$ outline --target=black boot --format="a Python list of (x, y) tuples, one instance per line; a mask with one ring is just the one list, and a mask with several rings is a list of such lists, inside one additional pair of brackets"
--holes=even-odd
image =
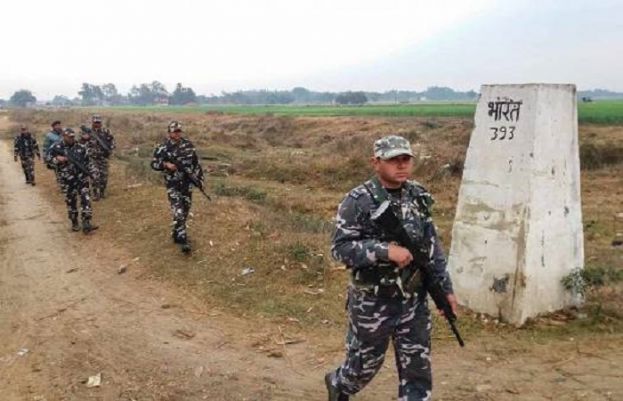
[(328, 401), (349, 401), (349, 396), (343, 393), (337, 388), (333, 385), (331, 379), (332, 373), (330, 372), (325, 375), (325, 383), (328, 393)]
[(82, 227), (84, 235), (85, 234), (87, 234), (99, 228), (98, 226), (92, 225), (89, 219), (85, 219), (83, 222)]
[(72, 224), (71, 230), (75, 232), (80, 231), (80, 226), (77, 217), (73, 217), (71, 220)]
[(190, 254), (192, 250), (192, 249), (189, 242), (187, 238), (178, 238), (176, 241), (180, 246), (181, 251), (186, 254)]

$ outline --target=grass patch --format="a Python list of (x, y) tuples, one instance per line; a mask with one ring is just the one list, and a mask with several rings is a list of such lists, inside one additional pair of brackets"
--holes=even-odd
[(581, 168), (591, 170), (623, 163), (623, 146), (612, 143), (585, 143), (580, 146), (580, 156)]
[(238, 186), (228, 185), (223, 182), (218, 182), (213, 186), (213, 190), (216, 195), (230, 197), (242, 197), (250, 201), (261, 204), (265, 202), (266, 200), (267, 193), (260, 189), (254, 187)]

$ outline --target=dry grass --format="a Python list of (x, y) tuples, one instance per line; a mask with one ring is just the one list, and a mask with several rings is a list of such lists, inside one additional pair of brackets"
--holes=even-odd
[[(448, 246), (464, 156), (472, 126), (470, 121), (458, 119), (429, 119), (245, 117), (214, 114), (153, 114), (121, 112), (103, 115), (117, 139), (121, 158), (113, 164), (110, 198), (95, 205), (95, 218), (102, 226), (98, 234), (133, 252), (151, 265), (153, 277), (172, 281), (212, 302), (243, 314), (261, 315), (279, 320), (296, 319), (312, 327), (327, 329), (327, 325), (342, 329), (344, 322), (344, 291), (348, 275), (328, 257), (331, 221), (339, 201), (346, 191), (370, 175), (367, 159), (373, 139), (389, 133), (401, 134), (418, 143), (416, 177), (432, 191), (436, 198), (436, 219), (444, 243)], [(209, 191), (219, 196), (210, 204), (196, 192), (189, 229), (195, 251), (191, 257), (183, 258), (170, 239), (168, 203), (158, 175), (147, 166), (154, 144), (163, 136), (167, 121), (173, 118), (183, 121), (187, 134), (199, 148), (204, 163), (212, 172), (207, 183)], [(586, 230), (586, 264), (622, 268), (622, 251), (611, 248), (611, 241), (623, 228), (613, 225), (613, 214), (623, 211), (622, 164), (618, 162), (582, 172), (583, 207)], [(596, 291), (590, 294), (587, 310), (595, 319), (592, 325), (584, 321), (552, 329), (553, 334), (576, 330), (584, 334), (596, 329), (610, 330), (621, 327), (621, 320), (611, 311), (623, 305), (620, 289), (613, 292)], [(87, 121), (89, 112), (68, 110), (56, 112), (19, 112), (12, 115), (14, 123), (29, 123), (39, 133), (47, 129), (49, 121), (57, 118), (74, 127)], [(610, 146), (621, 139), (621, 127), (581, 126), (581, 145)], [(461, 324), (468, 333), (502, 329), (468, 314)], [(249, 266), (256, 272), (245, 276), (240, 273)], [(127, 188), (137, 182), (142, 186)]]

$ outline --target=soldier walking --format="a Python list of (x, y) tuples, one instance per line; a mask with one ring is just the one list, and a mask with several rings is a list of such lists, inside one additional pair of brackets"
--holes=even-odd
[(93, 186), (94, 200), (97, 201), (106, 197), (106, 191), (108, 180), (109, 160), (115, 147), (115, 140), (109, 129), (102, 126), (102, 117), (95, 114), (92, 118), (92, 123), (90, 137), (93, 138), (93, 143), (90, 149), (91, 151), (89, 156), (92, 160), (93, 166)]
[(96, 143), (95, 139), (91, 136), (92, 130), (88, 127), (83, 124), (80, 128), (80, 138), (79, 143), (86, 147), (89, 158), (89, 163), (86, 167), (90, 174), (90, 188), (92, 192), (94, 188), (96, 183), (96, 177), (98, 177), (99, 172), (97, 167), (92, 156), (95, 151)]
[[(52, 129), (45, 135), (42, 148), (43, 152), (44, 161), (49, 160), (48, 154), (50, 149), (52, 145), (62, 140), (63, 132), (61, 125), (61, 121), (55, 120), (57, 121), (52, 122), (51, 127)], [(58, 169), (53, 164), (46, 163), (46, 167), (50, 169), (54, 170), (57, 182), (62, 193), (64, 191), (62, 184), (61, 186), (61, 181)]]
[(431, 251), (425, 253), (435, 278), (441, 280), (444, 294), (455, 314), (457, 302), (446, 267), (446, 260), (430, 214), (432, 198), (429, 192), (417, 182), (409, 180), (413, 167), (413, 156), (410, 144), (404, 137), (388, 136), (374, 142), (374, 154), (371, 161), (375, 172), (375, 177), (350, 191), (339, 206), (331, 249), (334, 257), (345, 264), (351, 271), (351, 281), (348, 288), (348, 329), (346, 339), (346, 359), (340, 367), (326, 374), (325, 379), (330, 401), (346, 401), (370, 382), (382, 366), (390, 338), (393, 342), (399, 379), (398, 400), (403, 401), (418, 401), (431, 400), (432, 383), (431, 366), (431, 318), (427, 303), (426, 287), (421, 279), (412, 279), (407, 289), (402, 280), (402, 270), (410, 266), (414, 257), (408, 249), (389, 240), (373, 217), (379, 209), (380, 200), (389, 201), (389, 206), (413, 241), (420, 244), (430, 244)]
[(35, 137), (31, 135), (26, 126), (22, 125), (20, 128), (20, 133), (15, 137), (14, 144), (14, 161), (17, 162), (18, 156), (21, 162), (21, 164), (25, 177), (26, 184), (30, 184), (35, 187), (34, 160), (35, 155), (41, 161), (41, 156), (37, 142)]
[(66, 128), (63, 133), (63, 139), (55, 144), (49, 149), (48, 158), (50, 163), (57, 167), (61, 181), (65, 194), (65, 200), (68, 212), (68, 216), (71, 221), (73, 231), (80, 231), (80, 226), (78, 220), (78, 196), (80, 199), (80, 215), (82, 222), (82, 229), (85, 235), (99, 227), (91, 225), (92, 215), (92, 211), (89, 192), (89, 174), (86, 166), (89, 164), (89, 158), (86, 147), (80, 144), (75, 141), (75, 132), (70, 128)]
[(176, 121), (172, 121), (168, 127), (168, 139), (155, 148), (151, 164), (152, 169), (163, 172), (168, 197), (171, 207), (173, 221), (172, 240), (179, 245), (183, 253), (190, 253), (191, 249), (187, 234), (186, 221), (192, 205), (192, 189), (193, 181), (202, 185), (203, 179), (203, 171), (199, 163), (195, 148), (191, 141), (182, 137), (182, 125)]

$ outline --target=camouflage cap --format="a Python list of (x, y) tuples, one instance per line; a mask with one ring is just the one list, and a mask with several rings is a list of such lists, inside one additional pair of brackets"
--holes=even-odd
[(180, 122), (173, 120), (175, 121), (171, 121), (168, 126), (168, 132), (170, 133), (180, 131), (181, 133), (182, 129), (182, 125)]
[(71, 128), (65, 128), (63, 131), (64, 134), (66, 134), (70, 136), (75, 136), (75, 131)]
[(379, 139), (374, 142), (374, 156), (383, 160), (387, 160), (400, 155), (408, 155), (413, 157), (411, 146), (408, 140), (402, 136), (390, 135)]
[(101, 123), (102, 121), (102, 117), (98, 115), (93, 115), (92, 118), (92, 123)]

